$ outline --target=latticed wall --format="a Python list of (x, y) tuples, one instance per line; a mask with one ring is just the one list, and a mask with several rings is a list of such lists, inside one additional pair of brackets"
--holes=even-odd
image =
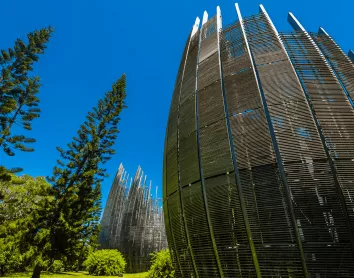
[[(146, 271), (150, 268), (151, 253), (163, 249), (167, 249), (167, 243), (165, 231), (164, 218), (159, 200), (156, 193), (155, 198), (152, 197), (151, 186), (151, 181), (149, 186), (146, 185), (146, 177), (139, 166), (133, 180), (129, 178), (121, 163), (118, 170), (110, 191), (101, 222), (101, 231), (99, 240), (100, 244), (100, 248), (111, 249), (117, 249), (123, 253), (127, 262), (126, 272), (141, 272)], [(130, 179), (130, 187), (127, 186)]]
[(118, 248), (120, 241), (120, 235), (122, 227), (122, 222), (124, 210), (127, 198), (126, 194), (128, 179), (129, 181), (129, 175), (126, 173), (122, 164), (120, 164), (111, 188), (106, 204), (101, 221), (101, 230), (99, 239), (100, 247), (104, 249), (113, 248)]
[(258, 14), (243, 18), (236, 3), (237, 21), (222, 28), (219, 6), (215, 17), (209, 19), (205, 11), (201, 28), (198, 17), (188, 38), (179, 69), (172, 99), (165, 140), (163, 204), (167, 237), (177, 277), (352, 277), (354, 272), (354, 113), (353, 106), (354, 84), (354, 64), (327, 33), (321, 28), (318, 33), (308, 34), (291, 12), (288, 19), (296, 32), (279, 34), (262, 5)]

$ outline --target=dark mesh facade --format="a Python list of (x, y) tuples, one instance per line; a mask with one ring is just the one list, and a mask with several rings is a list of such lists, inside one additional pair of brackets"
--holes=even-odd
[(131, 273), (147, 271), (151, 264), (151, 253), (167, 248), (164, 218), (161, 208), (161, 199), (152, 197), (152, 184), (146, 185), (146, 177), (139, 166), (133, 179), (129, 178), (122, 164), (121, 163), (118, 170), (110, 191), (101, 222), (101, 231), (99, 239), (100, 248), (105, 249), (118, 249), (124, 256), (127, 263), (125, 271)]
[(177, 277), (352, 277), (354, 273), (354, 101), (354, 63), (321, 27), (318, 33), (308, 33), (290, 12), (288, 20), (295, 30), (291, 33), (278, 33), (262, 4), (258, 14), (243, 18), (236, 4), (237, 21), (222, 28), (220, 8), (209, 21), (205, 13), (201, 28), (198, 19), (187, 40), (178, 72), (169, 113), (165, 143), (163, 180), (164, 184), (163, 203), (167, 238)]

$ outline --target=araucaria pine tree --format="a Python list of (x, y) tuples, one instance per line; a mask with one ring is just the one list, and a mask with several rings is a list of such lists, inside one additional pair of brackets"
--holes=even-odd
[(34, 76), (30, 74), (33, 70), (33, 64), (39, 60), (39, 54), (44, 54), (44, 51), (53, 31), (52, 27), (48, 27), (28, 34), (28, 44), (19, 39), (16, 40), (14, 48), (10, 48), (7, 50), (1, 50), (0, 57), (0, 148), (8, 155), (13, 156), (15, 149), (23, 151), (33, 151), (33, 149), (26, 144), (35, 142), (35, 139), (19, 134), (13, 135), (11, 131), (14, 124), (27, 130), (31, 130), (31, 121), (40, 116), (40, 109), (38, 108), (39, 100), (37, 94), (40, 88), (40, 80), (38, 76)]
[[(72, 263), (78, 261), (86, 245), (92, 242), (92, 238), (96, 238), (99, 230), (99, 218), (101, 211), (100, 199), (101, 195), (100, 185), (102, 180), (106, 175), (103, 165), (109, 160), (114, 153), (113, 146), (118, 133), (119, 114), (125, 106), (124, 101), (126, 95), (125, 91), (126, 81), (124, 75), (112, 86), (112, 90), (106, 93), (103, 99), (99, 100), (98, 105), (87, 115), (86, 120), (81, 126), (73, 140), (66, 149), (57, 148), (61, 157), (53, 171), (53, 175), (49, 180), (52, 184), (55, 201), (55, 207), (49, 218), (49, 242), (51, 246), (50, 251), (42, 256), (51, 260), (64, 258)], [(35, 278), (40, 277), (41, 265), (37, 264), (31, 277)]]

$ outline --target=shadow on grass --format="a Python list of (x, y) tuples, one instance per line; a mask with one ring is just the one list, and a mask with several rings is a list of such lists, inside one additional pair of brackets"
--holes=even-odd
[[(62, 272), (50, 273), (46, 273), (46, 275), (58, 275), (75, 276), (91, 276), (88, 272), (84, 271), (80, 271), (76, 272)], [(97, 277), (99, 277), (98, 275)]]

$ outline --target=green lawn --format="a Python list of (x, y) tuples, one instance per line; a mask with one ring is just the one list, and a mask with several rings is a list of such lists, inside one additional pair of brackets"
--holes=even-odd
[[(90, 275), (89, 276), (87, 272), (69, 272), (52, 274), (46, 273), (45, 272), (41, 274), (41, 278), (91, 278), (99, 278), (108, 277), (112, 278), (118, 276), (94, 276)], [(126, 278), (146, 278), (147, 276), (147, 272), (143, 273), (129, 274), (124, 274), (123, 277)], [(7, 277), (31, 277), (31, 273), (17, 273), (10, 276)]]

